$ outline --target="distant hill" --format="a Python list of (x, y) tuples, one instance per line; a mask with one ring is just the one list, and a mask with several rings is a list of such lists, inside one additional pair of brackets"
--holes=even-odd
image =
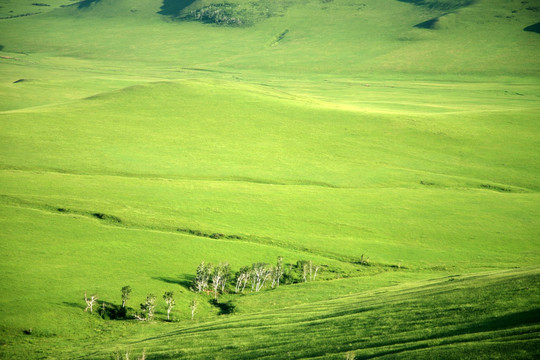
[[(205, 67), (207, 62), (224, 69), (254, 69), (265, 71), (357, 74), (362, 73), (410, 73), (498, 75), (510, 74), (536, 76), (540, 67), (540, 39), (534, 25), (540, 21), (539, 7), (528, 1), (472, 0), (363, 0), (311, 0), (299, 2), (288, 0), (263, 0), (255, 2), (246, 0), (187, 0), (183, 1), (161, 0), (85, 0), (75, 3), (63, 1), (63, 7), (36, 7), (43, 13), (14, 20), (0, 20), (4, 51), (70, 53), (72, 48), (81, 57), (105, 56), (118, 60), (129, 60), (132, 56), (141, 61), (167, 66), (178, 61), (187, 67)], [(35, 43), (25, 22), (30, 18), (39, 29), (36, 34), (41, 40)], [(78, 48), (79, 40), (87, 43), (84, 50)], [(57, 42), (60, 37), (63, 42), (60, 50)], [(75, 36), (66, 37), (66, 31)]]

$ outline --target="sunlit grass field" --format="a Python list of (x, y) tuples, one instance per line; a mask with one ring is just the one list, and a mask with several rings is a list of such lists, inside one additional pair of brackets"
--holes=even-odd
[[(526, 359), (538, 357), (539, 320), (540, 202), (539, 192), (540, 34), (522, 29), (540, 21), (537, 1), (404, 1), (390, 0), (232, 1), (224, 4), (246, 23), (240, 26), (203, 23), (188, 16), (219, 1), (51, 1), (41, 2), (0, 0), (0, 273), (0, 358), (108, 359), (126, 355), (156, 359), (355, 358)], [(209, 296), (189, 290), (199, 262), (230, 262), (233, 272), (258, 261), (274, 264), (280, 255), (287, 266), (306, 259), (323, 266), (317, 281), (285, 285), (255, 293), (235, 294), (232, 284), (217, 302), (232, 305), (235, 311), (225, 315)], [(100, 304), (121, 304), (121, 288), (128, 284), (134, 289), (128, 304), (135, 312), (150, 292), (158, 297), (155, 321), (106, 320), (85, 311), (84, 293), (98, 294)], [(168, 323), (162, 294), (173, 290), (177, 302)], [(192, 321), (189, 305), (195, 298), (200, 304)], [(434, 18), (432, 27), (415, 26)]]

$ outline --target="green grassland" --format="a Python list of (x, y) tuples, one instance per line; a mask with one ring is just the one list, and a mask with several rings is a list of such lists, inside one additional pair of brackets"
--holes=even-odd
[[(61, 0), (38, 2), (0, 0), (0, 308), (0, 359), (109, 359), (128, 350), (135, 359), (145, 348), (148, 359), (191, 358), (325, 358), (388, 358), (538, 358), (540, 309), (540, 160), (540, 34), (523, 29), (540, 21), (540, 2), (511, 0), (445, 1), (352, 0), (258, 1)], [(319, 279), (237, 296), (231, 287), (218, 302), (233, 305), (236, 312), (224, 315), (208, 296), (189, 291), (198, 263), (229, 261), (233, 270), (260, 261), (273, 264), (280, 255), (288, 265), (306, 259), (323, 266)], [(119, 304), (123, 285), (134, 288), (128, 305), (136, 310), (150, 292), (159, 297), (156, 321), (108, 320), (84, 312), (83, 292), (98, 293), (100, 302)], [(177, 304), (168, 323), (161, 295), (173, 290)], [(192, 322), (189, 305), (194, 298), (201, 304)], [(360, 264), (362, 256), (370, 258), (369, 266)]]

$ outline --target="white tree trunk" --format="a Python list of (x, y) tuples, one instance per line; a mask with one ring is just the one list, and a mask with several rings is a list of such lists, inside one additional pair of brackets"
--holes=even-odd
[(313, 279), (314, 280), (316, 279), (317, 273), (320, 268), (320, 266), (316, 266), (315, 269)]
[(146, 321), (146, 318), (138, 315), (139, 314), (135, 314), (134, 317), (136, 319), (140, 321)]
[(89, 308), (90, 310), (90, 312), (93, 313), (93, 305), (94, 305), (98, 298), (98, 296), (96, 295), (92, 295), (90, 299), (88, 299), (87, 294), (85, 291), (85, 301), (87, 305), (87, 306), (85, 309), (86, 312)]

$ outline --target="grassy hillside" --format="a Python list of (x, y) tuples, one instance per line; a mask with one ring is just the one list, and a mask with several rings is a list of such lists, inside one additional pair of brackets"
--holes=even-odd
[[(250, 236), (300, 249), (307, 247), (313, 251), (340, 259), (355, 259), (368, 250), (390, 264), (401, 262), (438, 265), (443, 259), (446, 264), (467, 260), (484, 241), (503, 246), (485, 249), (491, 259), (477, 266), (490, 266), (507, 247), (524, 255), (509, 260), (519, 264), (536, 247), (527, 240), (536, 236), (537, 198), (536, 164), (529, 162), (537, 131), (535, 121), (519, 123), (530, 116), (518, 110), (512, 127), (511, 118), (494, 113), (467, 113), (459, 124), (454, 114), (420, 114), (408, 119), (396, 118), (394, 114), (362, 112), (336, 109), (278, 98), (274, 93), (257, 93), (258, 89), (234, 90), (235, 84), (223, 85), (198, 82), (148, 84), (58, 107), (5, 113), (11, 121), (4, 124), (5, 151), (9, 156), (4, 163), (5, 194), (32, 204), (46, 204), (56, 207), (114, 214), (127, 224), (164, 229), (185, 228)], [(408, 250), (427, 254), (404, 257), (402, 246), (409, 247), (409, 241), (423, 246)], [(452, 254), (440, 254), (440, 245), (457, 240)], [(519, 214), (520, 226), (502, 220)], [(31, 184), (19, 181), (30, 170)], [(149, 189), (133, 199), (140, 187)], [(55, 181), (60, 186), (47, 195)], [(86, 189), (82, 200), (79, 192), (81, 187)], [(471, 211), (477, 214), (474, 218), (466, 218)], [(329, 237), (340, 241), (337, 246)], [(515, 247), (516, 240), (524, 245)]]
[[(523, 30), (539, 21), (538, 1), (383, 0), (227, 1), (58, 0), (42, 2), (0, 0), (0, 209), (1, 215), (0, 358), (105, 359), (130, 349), (133, 358), (146, 349), (148, 359), (185, 358), (343, 358), (352, 350), (357, 358), (533, 358), (538, 356), (540, 215), (539, 196), (540, 34)], [(256, 262), (274, 264), (280, 255), (288, 266), (305, 259), (323, 267), (317, 280), (237, 296), (231, 283), (216, 305), (210, 296), (189, 291), (199, 262), (229, 262), (233, 271)], [(99, 294), (98, 306), (120, 303), (121, 288), (127, 284), (134, 289), (128, 305), (135, 312), (150, 292), (158, 296), (157, 319), (149, 324), (133, 320), (105, 320), (85, 312), (84, 292)], [(173, 290), (177, 304), (168, 323), (162, 294)], [(191, 322), (189, 303), (198, 300), (198, 312)]]
[[(539, 309), (529, 310), (538, 304), (538, 271), (481, 274), (470, 278), (449, 277), (446, 281), (423, 283), (417, 287), (404, 286), (288, 308), (281, 312), (282, 317), (276, 318), (274, 313), (265, 312), (249, 317), (239, 316), (233, 320), (229, 319), (176, 329), (154, 338), (138, 340), (131, 345), (136, 353), (144, 345), (154, 349), (154, 358), (182, 357), (199, 358), (216, 357), (217, 352), (222, 358), (299, 358), (344, 359), (347, 353), (360, 359), (379, 358), (444, 358), (448, 359), (481, 358), (528, 358), (538, 346), (538, 337), (540, 314)], [(510, 304), (504, 294), (510, 292), (518, 295)], [(492, 304), (488, 307), (479, 305), (486, 302)], [(227, 338), (220, 337), (223, 332), (227, 332)], [(231, 337), (239, 340), (231, 343)], [(186, 350), (170, 350), (179, 347)]]

